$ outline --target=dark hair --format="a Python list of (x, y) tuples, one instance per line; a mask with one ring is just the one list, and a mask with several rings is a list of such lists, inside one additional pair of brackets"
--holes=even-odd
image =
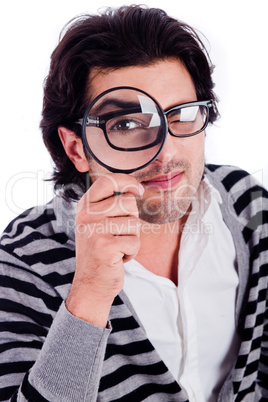
[[(83, 193), (86, 189), (87, 173), (80, 173), (66, 155), (57, 132), (59, 126), (63, 126), (75, 132), (77, 136), (81, 137), (81, 127), (74, 123), (83, 116), (86, 106), (86, 93), (88, 89), (87, 83), (89, 72), (92, 67), (109, 68), (118, 68), (128, 66), (147, 66), (156, 61), (171, 58), (177, 58), (185, 65), (194, 82), (198, 100), (216, 99), (213, 89), (214, 85), (211, 76), (213, 67), (204, 45), (197, 34), (189, 25), (168, 16), (163, 10), (159, 9), (136, 6), (126, 6), (116, 9), (107, 8), (101, 15), (86, 15), (75, 18), (66, 27), (63, 36), (51, 57), (50, 71), (45, 81), (43, 107), (41, 126), (44, 142), (53, 159), (55, 166), (52, 178), (55, 183), (55, 189), (63, 186), (65, 197), (74, 199), (78, 197), (74, 187), (80, 188)], [(210, 123), (214, 122), (218, 116), (216, 104), (210, 115)]]

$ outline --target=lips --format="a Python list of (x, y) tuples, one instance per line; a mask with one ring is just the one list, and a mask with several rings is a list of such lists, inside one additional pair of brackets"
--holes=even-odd
[(183, 174), (183, 172), (181, 172), (175, 171), (177, 172), (172, 172), (165, 175), (157, 176), (149, 180), (142, 181), (142, 185), (147, 188), (155, 188), (163, 190), (169, 190), (177, 186), (180, 181), (181, 181)]

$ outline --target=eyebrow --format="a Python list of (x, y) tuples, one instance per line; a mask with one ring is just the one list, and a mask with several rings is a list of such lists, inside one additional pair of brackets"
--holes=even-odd
[[(140, 105), (137, 99), (137, 102), (129, 101), (124, 101), (117, 98), (109, 98), (111, 99), (107, 99), (102, 102), (101, 102), (95, 109), (93, 105), (93, 111), (94, 115), (98, 115), (107, 107), (113, 106), (119, 109), (126, 110), (135, 108), (139, 107), (140, 109)], [(107, 114), (111, 111), (107, 111), (107, 112), (103, 114)]]

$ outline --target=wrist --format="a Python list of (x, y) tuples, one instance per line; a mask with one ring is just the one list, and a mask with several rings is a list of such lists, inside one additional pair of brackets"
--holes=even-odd
[(107, 326), (110, 310), (113, 300), (108, 301), (102, 298), (95, 295), (88, 294), (88, 292), (85, 293), (80, 290), (79, 292), (73, 292), (71, 288), (70, 293), (65, 302), (66, 308), (71, 314), (84, 321), (91, 323), (91, 324), (99, 327), (106, 328)]

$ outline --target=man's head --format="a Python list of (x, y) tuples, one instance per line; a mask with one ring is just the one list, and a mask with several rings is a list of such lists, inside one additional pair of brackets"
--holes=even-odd
[[(113, 10), (108, 10), (102, 15), (85, 16), (72, 21), (52, 56), (50, 71), (45, 84), (43, 116), (41, 126), (45, 143), (51, 154), (56, 166), (54, 177), (56, 187), (65, 186), (65, 196), (74, 198), (74, 185), (80, 187), (82, 192), (86, 190), (87, 164), (75, 165), (66, 154), (58, 135), (58, 127), (65, 127), (75, 134), (77, 138), (81, 138), (81, 126), (75, 123), (83, 116), (89, 102), (103, 89), (112, 88), (109, 72), (119, 85), (130, 85), (134, 83), (129, 80), (123, 79), (121, 72), (129, 70), (129, 77), (134, 77), (134, 70), (139, 71), (143, 68), (148, 72), (151, 67), (155, 73), (154, 66), (163, 66), (163, 62), (175, 66), (190, 79), (192, 88), (195, 93), (190, 97), (184, 100), (179, 92), (177, 98), (170, 101), (168, 88), (157, 99), (158, 94), (151, 88), (146, 88), (147, 78), (135, 84), (141, 89), (147, 90), (149, 94), (155, 97), (164, 109), (184, 101), (215, 99), (211, 77), (212, 69), (203, 45), (194, 31), (187, 25), (169, 17), (161, 10), (131, 6)], [(154, 75), (155, 85), (163, 88), (163, 74)], [(217, 119), (217, 109), (213, 108), (210, 114), (210, 123)], [(136, 173), (137, 177), (144, 176), (144, 181), (148, 176), (148, 169)], [(98, 77), (109, 77), (106, 81), (106, 87), (102, 86), (103, 78), (97, 81)], [(89, 161), (89, 166), (94, 165), (94, 161)], [(156, 164), (152, 163), (152, 171)], [(177, 81), (182, 78), (178, 75)]]
[[(142, 200), (138, 200), (140, 218), (150, 223), (161, 223), (176, 220), (185, 214), (202, 177), (204, 166), (204, 131), (194, 136), (181, 138), (168, 134), (162, 150), (150, 164), (140, 170), (130, 173), (143, 185), (145, 192)], [(190, 75), (180, 60), (168, 58), (146, 66), (138, 66), (126, 67), (114, 70), (110, 69), (100, 70), (96, 68), (91, 71), (89, 78), (92, 98), (96, 98), (105, 91), (122, 86), (128, 86), (141, 89), (152, 96), (158, 102), (161, 109), (166, 110), (171, 110), (171, 115), (167, 120), (171, 128), (176, 128), (179, 124), (186, 130), (190, 123), (176, 121), (180, 118), (176, 112), (172, 112), (177, 105), (186, 104), (197, 101), (195, 86)], [(59, 127), (59, 133), (67, 153), (78, 170), (90, 171), (92, 183), (101, 175), (107, 174), (108, 170), (91, 157), (86, 156), (80, 139), (75, 138), (67, 128)], [(114, 128), (117, 138), (123, 130), (123, 137), (128, 136), (128, 141), (137, 141), (137, 136), (140, 129), (139, 124), (144, 126), (142, 113), (129, 114), (122, 118), (112, 118), (113, 125), (122, 124), (121, 129)], [(122, 99), (119, 95), (118, 89), (112, 97), (104, 98), (104, 101), (99, 104), (97, 109), (101, 110), (101, 116), (108, 114), (116, 107), (115, 115), (122, 112), (122, 108), (125, 103), (136, 104), (129, 91), (128, 99), (124, 99), (125, 93), (124, 89)], [(132, 154), (144, 154), (146, 150), (131, 153), (114, 151), (108, 145), (103, 149), (103, 153), (125, 155), (124, 162), (128, 166), (128, 159), (132, 159)], [(95, 142), (102, 141), (97, 139), (105, 134), (98, 128), (96, 136), (92, 134), (95, 130), (90, 126), (88, 136), (93, 136)], [(125, 129), (129, 122), (136, 124), (138, 128)], [(146, 101), (142, 105), (146, 112), (149, 107)], [(148, 99), (143, 94), (139, 96), (141, 100)], [(146, 129), (142, 127), (141, 132), (142, 136)], [(120, 138), (122, 144), (124, 138)]]

